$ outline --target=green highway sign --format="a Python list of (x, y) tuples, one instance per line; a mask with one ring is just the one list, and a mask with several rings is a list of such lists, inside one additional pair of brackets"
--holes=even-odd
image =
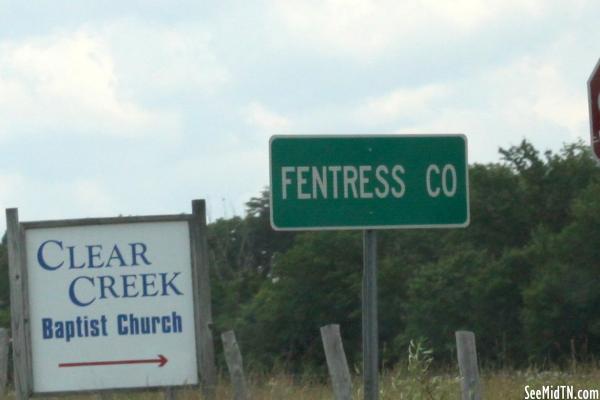
[(313, 136), (273, 136), (270, 141), (271, 226), (277, 230), (372, 229), (405, 228), (439, 228), (466, 227), (469, 223), (467, 141), (465, 135), (359, 135), (345, 136), (335, 135)]

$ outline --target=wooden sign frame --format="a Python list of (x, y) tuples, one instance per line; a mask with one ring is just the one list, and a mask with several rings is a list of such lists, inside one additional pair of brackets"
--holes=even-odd
[(216, 384), (216, 373), (213, 336), (211, 329), (212, 319), (206, 220), (206, 208), (204, 200), (192, 200), (192, 214), (119, 217), (20, 222), (17, 208), (6, 209), (7, 239), (10, 286), (11, 318), (15, 393), (17, 400), (26, 400), (33, 396), (54, 396), (117, 391), (133, 392), (164, 388), (160, 386), (121, 389), (107, 388), (100, 390), (73, 391), (44, 393), (33, 392), (33, 368), (31, 336), (28, 271), (27, 265), (25, 236), (27, 229), (89, 226), (115, 224), (129, 224), (155, 222), (177, 222), (184, 221), (188, 223), (190, 241), (194, 320), (196, 335), (195, 339), (198, 381), (206, 396), (213, 397)]

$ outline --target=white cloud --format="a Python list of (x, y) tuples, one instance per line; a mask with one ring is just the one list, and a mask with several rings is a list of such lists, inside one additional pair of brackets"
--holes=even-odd
[(289, 119), (269, 109), (259, 102), (253, 102), (244, 108), (243, 113), (245, 117), (245, 122), (257, 128), (262, 132), (269, 134), (286, 133), (291, 128), (291, 123)]
[[(12, 173), (0, 174), (0, 209), (5, 209), (11, 207), (16, 207), (19, 205), (19, 201), (24, 192), (25, 186), (25, 180), (20, 174)], [(4, 221), (2, 217), (0, 221)], [(0, 232), (4, 232), (1, 229)]]
[(117, 204), (108, 191), (103, 185), (96, 181), (88, 179), (73, 182), (70, 189), (74, 202), (78, 205), (85, 205), (85, 211), (91, 215), (103, 215), (107, 216), (113, 214), (118, 208)]
[(275, 13), (287, 31), (293, 36), (308, 41), (311, 45), (321, 49), (350, 54), (364, 59), (367, 55), (377, 55), (392, 46), (413, 46), (424, 41), (438, 40), (442, 37), (456, 36), (470, 33), (485, 26), (488, 22), (509, 16), (524, 15), (535, 17), (542, 15), (547, 7), (544, 0), (458, 0), (452, 1), (426, 0), (314, 0), (310, 1), (274, 1)]
[(103, 26), (98, 30), (107, 41), (115, 61), (115, 68), (127, 92), (137, 96), (156, 98), (181, 93), (211, 94), (231, 81), (231, 76), (227, 68), (219, 62), (212, 49), (212, 34), (196, 25), (186, 25), (168, 26), (145, 23), (135, 20), (124, 20)]
[(427, 133), (444, 134), (463, 134), (467, 136), (469, 152), (469, 162), (494, 162), (498, 160), (498, 147), (506, 147), (512, 144), (517, 144), (523, 137), (522, 131), (516, 130), (511, 131), (507, 130), (501, 118), (493, 112), (486, 110), (448, 105), (444, 108), (413, 124), (404, 127), (398, 131), (404, 133), (414, 133), (423, 134)]
[[(471, 153), (474, 161), (488, 161), (497, 160), (497, 148), (517, 144), (525, 137), (541, 150), (550, 149), (557, 150), (557, 145), (580, 138), (586, 138), (588, 133), (587, 101), (583, 81), (581, 88), (568, 84), (563, 67), (559, 61), (541, 55), (536, 58), (526, 57), (515, 60), (507, 64), (482, 71), (477, 75), (466, 80), (454, 82), (445, 92), (449, 97), (437, 99), (436, 107), (425, 110), (418, 119), (398, 130), (425, 133), (465, 133), (469, 138)], [(470, 101), (458, 103), (452, 98), (460, 93), (474, 97), (476, 102)]]
[(531, 128), (545, 124), (554, 125), (569, 135), (572, 139), (580, 136), (586, 132), (587, 120), (587, 103), (584, 82), (582, 82), (581, 89), (567, 83), (564, 77), (566, 73), (562, 71), (559, 61), (550, 59), (525, 57), (489, 72), (482, 81), (482, 86), (487, 90), (496, 113), (513, 126), (527, 127)]
[(198, 193), (200, 197), (208, 199), (211, 212), (211, 218), (215, 219), (220, 215), (232, 216), (234, 214), (243, 215), (245, 211), (245, 204), (252, 196), (256, 196), (261, 188), (269, 183), (269, 157), (267, 144), (262, 142), (261, 146), (251, 147), (243, 143), (238, 146), (219, 148), (211, 152), (182, 160), (169, 168), (169, 175), (175, 178), (173, 185), (177, 187), (185, 186), (190, 194)]
[(169, 112), (149, 110), (121, 96), (119, 77), (115, 74), (114, 63), (107, 43), (102, 37), (83, 31), (24, 40), (16, 42), (0, 41), (0, 138), (13, 135), (70, 133), (133, 137), (141, 136), (160, 131), (175, 132), (179, 129), (177, 116)]
[(395, 90), (390, 93), (377, 97), (373, 97), (366, 100), (363, 105), (359, 107), (358, 113), (364, 120), (379, 121), (393, 121), (403, 117), (416, 117), (421, 116), (429, 112), (432, 106), (431, 102), (444, 98), (449, 95), (450, 90), (448, 86), (431, 84), (415, 88), (400, 88)]
[[(85, 179), (63, 180), (59, 182), (38, 177), (31, 177), (15, 172), (0, 173), (0, 209), (11, 207), (18, 207), (21, 221), (73, 218), (100, 217), (114, 216), (123, 211), (123, 204), (119, 204), (105, 185), (100, 180), (89, 178)], [(0, 218), (0, 232), (4, 232), (5, 226), (5, 220)]]
[(540, 16), (549, 2), (541, 0), (459, 0), (447, 1), (424, 0), (412, 2), (418, 7), (425, 9), (429, 13), (433, 14), (434, 18), (460, 31), (469, 31), (481, 28), (485, 24), (494, 19), (502, 18), (509, 13), (516, 13), (534, 16)]

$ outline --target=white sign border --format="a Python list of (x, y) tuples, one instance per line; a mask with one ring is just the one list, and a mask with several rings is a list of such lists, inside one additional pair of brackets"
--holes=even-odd
[[(94, 218), (53, 220), (29, 221), (19, 223), (20, 229), (19, 233), (22, 283), (24, 301), (26, 313), (21, 316), (20, 325), (26, 328), (26, 358), (28, 363), (27, 374), (29, 392), (32, 397), (46, 396), (59, 397), (95, 393), (132, 393), (163, 390), (168, 387), (183, 387), (197, 390), (201, 385), (201, 378), (202, 372), (200, 335), (203, 330), (199, 327), (200, 323), (198, 316), (201, 308), (199, 302), (199, 285), (198, 280), (200, 259), (201, 255), (196, 253), (194, 239), (198, 240), (193, 233), (193, 225), (199, 223), (198, 216), (194, 214), (174, 214), (172, 215), (134, 216), (120, 217)], [(102, 225), (133, 224), (138, 223), (158, 223), (160, 222), (187, 222), (189, 235), (192, 284), (192, 298), (196, 339), (195, 343), (196, 359), (198, 378), (197, 383), (169, 386), (155, 386), (124, 388), (108, 388), (77, 391), (41, 392), (34, 392), (33, 371), (32, 367), (34, 360), (32, 359), (31, 326), (29, 322), (29, 283), (27, 277), (28, 266), (25, 258), (26, 250), (25, 236), (27, 230), (50, 228), (57, 228)]]
[[(403, 229), (438, 229), (465, 228), (470, 225), (470, 201), (468, 151), (468, 140), (466, 135), (461, 133), (427, 134), (418, 134), (412, 133), (410, 134), (312, 134), (300, 135), (296, 134), (284, 135), (272, 135), (269, 141), (269, 193), (270, 223), (273, 230), (278, 231), (322, 231), (345, 230), (380, 230)], [(458, 224), (443, 224), (391, 225), (355, 226), (308, 226), (295, 228), (283, 227), (279, 227), (275, 224), (273, 214), (273, 200), (272, 189), (273, 185), (272, 166), (272, 144), (275, 139), (289, 139), (320, 138), (324, 139), (339, 138), (389, 138), (391, 137), (460, 137), (463, 139), (465, 148), (465, 171), (466, 207), (467, 217), (465, 222)]]

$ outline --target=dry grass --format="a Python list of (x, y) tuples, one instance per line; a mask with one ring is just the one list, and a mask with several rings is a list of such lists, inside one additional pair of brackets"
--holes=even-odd
[[(596, 367), (583, 367), (574, 372), (554, 371), (536, 371), (532, 369), (524, 371), (501, 371), (489, 372), (483, 371), (482, 376), (485, 400), (525, 399), (524, 389), (527, 384), (532, 389), (541, 389), (542, 385), (573, 385), (575, 389), (600, 389), (600, 369)], [(404, 369), (384, 373), (381, 379), (381, 400), (413, 399), (417, 400), (458, 399), (460, 391), (459, 379), (455, 374), (415, 376)], [(282, 374), (269, 377), (256, 377), (249, 379), (249, 386), (253, 400), (279, 400), (283, 399), (306, 400), (332, 400), (333, 396), (329, 383), (307, 378), (297, 378)], [(161, 400), (165, 397), (160, 391), (150, 393), (119, 393), (112, 396), (112, 400)], [(223, 378), (217, 390), (217, 400), (232, 399), (232, 393), (229, 385)], [(185, 390), (179, 393), (178, 400), (201, 400), (202, 396), (195, 391)], [(363, 399), (359, 379), (354, 382), (354, 399)], [(100, 399), (98, 395), (62, 397), (61, 399), (85, 400)], [(14, 399), (14, 395), (10, 394), (6, 399)]]

